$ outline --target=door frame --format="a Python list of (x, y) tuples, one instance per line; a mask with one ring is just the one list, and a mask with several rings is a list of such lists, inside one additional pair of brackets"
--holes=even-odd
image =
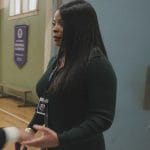
[(47, 67), (49, 61), (51, 57), (57, 53), (56, 47), (54, 45), (52, 39), (52, 30), (51, 32), (52, 24), (53, 16), (54, 12), (60, 5), (61, 3), (62, 5), (62, 0), (46, 0), (46, 7), (45, 5), (46, 9), (45, 14), (46, 15), (45, 24), (45, 35), (44, 50), (44, 68), (43, 66), (44, 70), (42, 71), (45, 71)]

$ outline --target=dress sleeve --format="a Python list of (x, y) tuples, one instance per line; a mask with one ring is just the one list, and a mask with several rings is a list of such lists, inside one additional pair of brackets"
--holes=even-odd
[(6, 127), (2, 129), (5, 131), (6, 140), (7, 144), (9, 142), (14, 142), (18, 141), (18, 140), (20, 136), (19, 129), (15, 127)]
[(88, 98), (89, 104), (88, 115), (85, 119), (80, 125), (62, 133), (58, 135), (60, 141), (60, 145), (72, 144), (80, 142), (87, 140), (92, 137), (93, 137), (99, 133), (101, 133), (106, 130), (111, 126), (114, 116), (115, 111), (116, 95), (116, 87), (117, 85), (116, 76), (112, 67), (109, 61), (103, 56), (99, 56), (99, 57), (92, 58), (87, 68), (87, 78)]
[(1, 150), (4, 146), (6, 142), (6, 136), (5, 132), (3, 128), (0, 128), (0, 148)]

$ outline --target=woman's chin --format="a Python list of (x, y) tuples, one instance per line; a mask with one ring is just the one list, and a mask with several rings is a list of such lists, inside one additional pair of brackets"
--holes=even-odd
[(61, 43), (60, 45), (60, 42), (55, 42), (55, 45), (59, 47), (60, 47)]

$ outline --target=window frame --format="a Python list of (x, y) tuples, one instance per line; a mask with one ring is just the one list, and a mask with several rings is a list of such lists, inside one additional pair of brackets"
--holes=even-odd
[[(20, 0), (20, 6), (21, 4), (20, 8), (20, 12), (21, 13), (17, 14), (14, 13), (14, 15), (10, 15), (10, 6), (11, 8), (10, 3), (11, 0), (9, 0), (9, 15), (8, 20), (18, 19), (19, 18), (23, 18), (28, 16), (37, 15), (39, 11), (38, 7), (39, 5), (39, 0), (36, 0), (36, 8), (33, 10), (29, 10), (25, 12), (23, 10), (23, 0)], [(15, 3), (14, 1), (14, 8), (15, 7)], [(30, 3), (28, 0), (28, 5)], [(14, 9), (14, 12), (16, 11), (15, 8)], [(28, 7), (30, 7), (29, 5)]]

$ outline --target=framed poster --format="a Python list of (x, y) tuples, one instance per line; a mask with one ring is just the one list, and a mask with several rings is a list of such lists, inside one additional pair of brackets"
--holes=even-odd
[(28, 29), (28, 25), (24, 25), (26, 24), (22, 25), (15, 25), (14, 40), (14, 60), (16, 64), (19, 68), (23, 67), (23, 66), (27, 61), (27, 45)]

